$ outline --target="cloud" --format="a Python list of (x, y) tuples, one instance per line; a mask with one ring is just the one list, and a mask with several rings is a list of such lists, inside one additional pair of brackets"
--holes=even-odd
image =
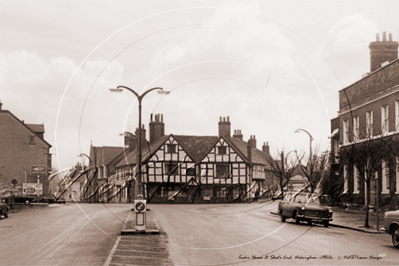
[[(44, 123), (46, 132), (45, 138), (53, 147), (57, 146), (62, 151), (68, 151), (57, 155), (62, 157), (63, 162), (68, 161), (66, 168), (70, 163), (71, 150), (78, 150), (79, 127), (82, 114), (92, 117), (100, 116), (110, 110), (98, 108), (98, 106), (107, 106), (109, 94), (108, 88), (115, 85), (121, 80), (124, 69), (118, 61), (114, 61), (107, 65), (106, 61), (87, 61), (77, 72), (73, 79), (69, 82), (78, 66), (74, 61), (66, 57), (56, 57), (46, 60), (35, 52), (22, 50), (9, 53), (0, 53), (0, 72), (1, 100), (3, 104), (3, 109), (9, 110), (19, 118), (27, 123)], [(55, 140), (56, 134), (58, 137), (57, 144)], [(100, 75), (100, 71), (106, 66), (104, 70)], [(70, 85), (65, 92), (68, 83)], [(55, 128), (57, 122), (59, 128)], [(84, 108), (85, 103), (89, 104)], [(77, 154), (77, 151), (71, 153)]]

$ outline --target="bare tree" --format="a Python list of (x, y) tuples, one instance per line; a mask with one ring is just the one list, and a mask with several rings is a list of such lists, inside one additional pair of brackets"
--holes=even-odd
[(275, 157), (271, 156), (267, 159), (273, 173), (275, 179), (278, 183), (280, 187), (281, 191), (281, 196), (284, 197), (284, 189), (290, 180), (292, 176), (292, 174), (296, 168), (297, 166), (297, 161), (294, 159), (288, 157), (289, 153), (293, 152), (291, 151), (284, 156), (284, 151), (278, 152), (280, 151), (277, 151), (278, 155)]
[[(340, 148), (341, 156), (341, 162), (343, 165), (348, 176), (351, 169), (348, 169), (348, 165), (353, 165), (357, 168), (358, 174), (358, 181), (364, 181), (365, 187), (365, 213), (366, 211), (364, 227), (369, 227), (369, 215), (371, 194), (370, 191), (372, 181), (379, 182), (376, 175), (379, 171), (383, 170), (383, 162), (385, 162), (385, 169), (389, 169), (389, 165), (394, 165), (396, 162), (396, 157), (398, 153), (398, 145), (392, 135), (388, 135), (384, 130), (373, 129), (372, 126), (366, 128), (361, 132), (357, 129), (358, 132), (349, 132), (343, 133), (351, 136), (352, 142), (350, 143), (346, 143)], [(379, 192), (377, 188), (376, 194), (377, 192), (376, 198), (379, 199)], [(379, 135), (372, 135), (376, 132), (381, 134)]]
[(303, 157), (298, 159), (299, 164), (303, 171), (306, 177), (308, 182), (307, 186), (312, 194), (318, 187), (323, 178), (328, 174), (329, 166), (329, 155), (328, 151), (322, 152), (320, 150), (320, 145), (317, 145), (312, 153), (312, 157), (308, 158), (306, 165), (306, 169), (302, 161)]

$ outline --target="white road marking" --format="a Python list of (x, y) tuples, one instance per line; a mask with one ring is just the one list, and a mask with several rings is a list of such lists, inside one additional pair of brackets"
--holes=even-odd
[(114, 254), (120, 241), (121, 237), (122, 236), (118, 236), (118, 237), (112, 249), (113, 250), (111, 250), (106, 262), (105, 262), (104, 266), (109, 266), (113, 257)]

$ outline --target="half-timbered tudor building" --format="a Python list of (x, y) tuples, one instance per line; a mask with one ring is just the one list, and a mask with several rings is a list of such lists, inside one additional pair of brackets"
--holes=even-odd
[[(151, 116), (149, 132), (150, 139), (148, 143), (142, 147), (142, 161), (143, 167), (142, 171), (143, 191), (148, 202), (161, 203), (210, 203), (242, 201), (254, 198), (256, 191), (264, 190), (273, 183), (271, 170), (268, 166), (269, 147), (264, 143), (262, 150), (257, 150), (255, 136), (251, 136), (248, 142), (243, 141), (243, 136), (240, 130), (235, 130), (234, 136), (230, 136), (231, 128), (229, 117), (219, 119), (219, 136), (195, 136), (164, 134), (164, 125), (162, 115), (156, 115), (154, 121)], [(126, 180), (130, 176), (135, 174), (135, 167), (137, 163), (137, 148), (126, 155), (116, 166), (116, 173), (122, 180)], [(134, 192), (134, 181), (130, 190)]]

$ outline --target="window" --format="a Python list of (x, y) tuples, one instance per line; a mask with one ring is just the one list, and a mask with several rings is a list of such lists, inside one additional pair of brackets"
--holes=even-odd
[(35, 136), (29, 136), (29, 145), (35, 145)]
[(354, 166), (354, 175), (353, 192), (354, 194), (358, 194), (359, 192), (359, 172), (356, 166)]
[(357, 117), (353, 117), (353, 129), (354, 139), (353, 137), (354, 142), (358, 140), (359, 140), (359, 116), (355, 116)]
[(389, 132), (388, 114), (389, 108), (388, 110), (388, 105), (384, 105), (386, 106), (381, 107), (381, 118), (382, 126), (381, 124), (382, 134), (385, 134)]
[(226, 178), (229, 172), (229, 165), (227, 164), (217, 164), (216, 167), (216, 177), (219, 178)]
[(189, 176), (195, 176), (196, 175), (196, 171), (195, 167), (191, 167), (193, 168), (188, 168), (186, 171), (186, 175)]
[(223, 155), (226, 154), (226, 148), (228, 147), (224, 146), (219, 146), (218, 148), (217, 146), (218, 153), (219, 155)]
[(343, 192), (344, 194), (348, 192), (348, 165), (344, 165), (344, 192)]
[(226, 197), (226, 188), (222, 187), (214, 187), (213, 194), (214, 197)]
[(384, 194), (388, 194), (389, 192), (389, 165), (383, 159), (382, 164), (382, 187), (381, 192)]
[(343, 136), (343, 143), (345, 144), (349, 143), (349, 120), (345, 120), (344, 122), (343, 120), (343, 131), (344, 135)]
[(177, 174), (178, 164), (177, 162), (166, 162), (165, 165), (165, 173), (168, 175), (173, 175)]
[(370, 112), (366, 112), (366, 129), (367, 137), (369, 138), (373, 136), (373, 111), (368, 111)]
[(396, 101), (395, 104), (395, 131), (399, 131), (399, 101)]
[(167, 144), (167, 153), (177, 153), (176, 148), (176, 144)]

